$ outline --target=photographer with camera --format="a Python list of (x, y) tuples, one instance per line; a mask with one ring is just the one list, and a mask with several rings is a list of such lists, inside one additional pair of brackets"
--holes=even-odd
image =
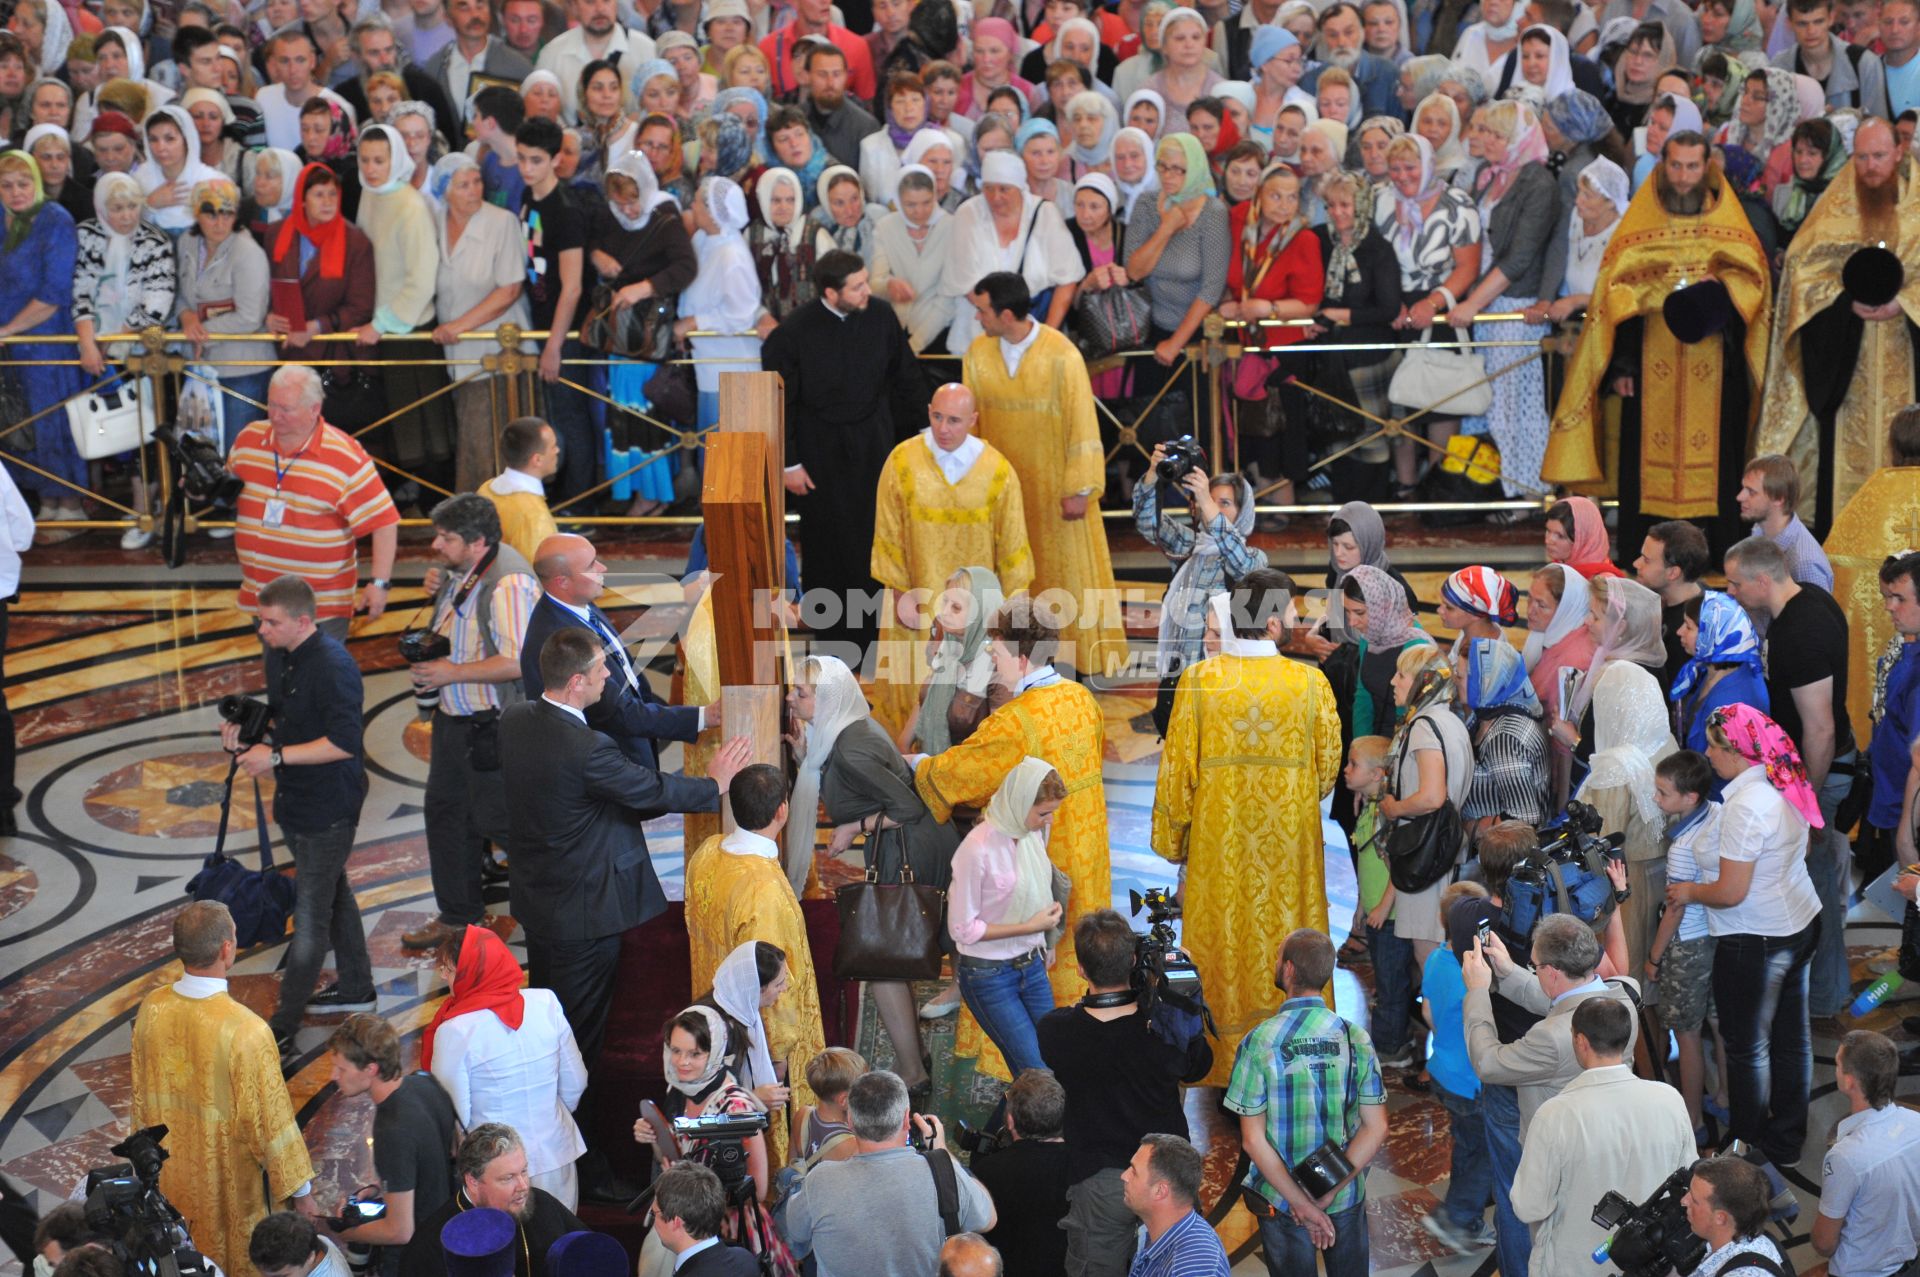
[(1769, 1218), (1769, 1182), (1763, 1170), (1737, 1155), (1696, 1160), (1683, 1202), (1688, 1228), (1712, 1248), (1688, 1277), (1784, 1277), (1790, 1271), (1773, 1239), (1762, 1232)]
[(1077, 966), (1090, 991), (1075, 1005), (1050, 1011), (1036, 1028), (1042, 1056), (1066, 1092), (1064, 1130), (1068, 1152), (1065, 1272), (1071, 1277), (1125, 1277), (1131, 1264), (1139, 1222), (1125, 1202), (1122, 1175), (1147, 1134), (1187, 1135), (1180, 1086), (1199, 1082), (1213, 1065), (1213, 1050), (1204, 1033), (1193, 1033), (1184, 1046), (1175, 1046), (1156, 1033), (1141, 1010), (1136, 957), (1139, 939), (1125, 918), (1113, 909), (1098, 909), (1083, 916), (1074, 928)]
[(249, 614), (256, 609), (257, 592), (291, 563), (316, 592), (318, 626), (338, 640), (347, 638), (358, 574), (357, 540), (370, 537), (372, 577), (363, 594), (369, 620), (378, 618), (386, 609), (400, 517), (368, 454), (352, 436), (322, 421), (323, 386), (315, 368), (291, 363), (274, 371), (267, 394), (268, 420), (247, 425), (234, 440), (227, 467), (243, 485), (237, 497), (235, 547), (243, 575), (237, 605)]
[(402, 945), (411, 949), (430, 949), (483, 921), (482, 874), (489, 841), (504, 847), (508, 836), (506, 790), (500, 779), (499, 719), (502, 709), (525, 700), (521, 686), (521, 644), (540, 591), (530, 564), (502, 540), (499, 513), (487, 498), (470, 493), (447, 498), (433, 508), (434, 550), (444, 565), (429, 570), (424, 584), (433, 601), (430, 634), (447, 639), (445, 656), (409, 664), (418, 707), (432, 706), (432, 740), (424, 809), (429, 860), (438, 917), (403, 936)]
[[(854, 1158), (817, 1164), (794, 1192), (786, 1206), (786, 1233), (796, 1255), (813, 1255), (819, 1277), (922, 1277), (937, 1270), (943, 1240), (956, 1232), (992, 1230), (997, 1216), (990, 1194), (947, 1150), (943, 1126), (937, 1117), (910, 1112), (906, 1086), (896, 1074), (874, 1070), (858, 1079), (848, 1093), (848, 1111), (857, 1149)], [(910, 1137), (917, 1137), (921, 1147), (909, 1147)], [(947, 1202), (952, 1206), (949, 1218), (942, 1218)], [(942, 1184), (951, 1175), (951, 1189)]]
[[(1253, 487), (1244, 477), (1230, 471), (1208, 478), (1204, 454), (1190, 436), (1170, 444), (1156, 443), (1147, 470), (1134, 485), (1132, 496), (1135, 528), (1176, 565), (1161, 606), (1156, 652), (1160, 687), (1152, 714), (1156, 730), (1164, 736), (1171, 713), (1174, 689), (1181, 671), (1205, 658), (1203, 643), (1208, 599), (1253, 570), (1269, 566), (1266, 554), (1247, 543), (1255, 522)], [(1191, 521), (1182, 521), (1161, 509), (1162, 487), (1184, 494)]]
[[(336, 636), (318, 629), (316, 595), (304, 578), (288, 574), (267, 583), (258, 595), (258, 633), (266, 648), (267, 694), (263, 724), (258, 701), (221, 707), (244, 720), (223, 723), (220, 739), (246, 776), (274, 776), (273, 814), (284, 835), (296, 869), (293, 932), (270, 1026), (283, 1057), (293, 1053), (295, 1034), (307, 1010), (330, 1012), (374, 1009), (375, 991), (362, 921), (347, 872), (366, 788), (363, 737), (363, 680), (356, 662)], [(337, 981), (316, 993), (315, 986), (329, 947), (335, 952)], [(264, 725), (265, 739), (246, 730)]]
[(1634, 1025), (1632, 1006), (1611, 999), (1590, 998), (1578, 1003), (1570, 1018), (1573, 1054), (1583, 1071), (1536, 1111), (1511, 1192), (1515, 1214), (1534, 1229), (1530, 1266), (1545, 1275), (1581, 1272), (1606, 1232), (1592, 1220), (1592, 1205), (1611, 1190), (1637, 1201), (1657, 1189), (1672, 1167), (1695, 1156), (1691, 1122), (1677, 1091), (1663, 1083), (1635, 1078), (1629, 1054)]
[(1059, 1223), (1067, 1215), (1068, 1151), (1062, 1134), (1066, 1103), (1065, 1090), (1049, 1070), (1037, 1067), (1022, 1072), (1005, 1092), (1006, 1120), (1003, 1130), (979, 1137), (970, 1168), (996, 1204), (998, 1221), (986, 1238), (1005, 1255), (1005, 1277), (1056, 1277), (1065, 1268), (1066, 1236)]

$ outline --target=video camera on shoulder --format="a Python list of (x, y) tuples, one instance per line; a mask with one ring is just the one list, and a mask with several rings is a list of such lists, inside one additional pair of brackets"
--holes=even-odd
[(1622, 860), (1624, 835), (1618, 831), (1601, 838), (1602, 817), (1592, 806), (1572, 799), (1559, 824), (1541, 829), (1542, 845), (1515, 866), (1503, 897), (1509, 926), (1517, 935), (1530, 936), (1541, 918), (1553, 912), (1570, 913), (1593, 926), (1603, 922), (1615, 905), (1612, 883), (1606, 875), (1607, 862)]
[(1200, 974), (1189, 956), (1177, 946), (1172, 925), (1183, 912), (1168, 891), (1155, 888), (1145, 893), (1129, 890), (1131, 915), (1137, 918), (1144, 908), (1147, 912), (1148, 931), (1137, 935), (1130, 983), (1137, 994), (1139, 1006), (1151, 1029), (1167, 1043), (1183, 1049), (1200, 1033), (1218, 1034), (1204, 997)]
[(163, 1124), (138, 1130), (108, 1151), (127, 1161), (91, 1169), (86, 1178), (85, 1217), (88, 1230), (112, 1247), (129, 1277), (215, 1277), (216, 1267), (193, 1248), (183, 1216), (164, 1197), (157, 1186), (160, 1168), (169, 1155), (162, 1144), (169, 1129)]
[(1636, 1204), (1615, 1191), (1607, 1192), (1593, 1210), (1592, 1221), (1612, 1234), (1592, 1255), (1596, 1266), (1611, 1262), (1627, 1277), (1662, 1277), (1670, 1271), (1685, 1277), (1698, 1267), (1711, 1249), (1706, 1241), (1690, 1231), (1683, 1200), (1691, 1181), (1691, 1166), (1684, 1166), (1671, 1174), (1644, 1202)]

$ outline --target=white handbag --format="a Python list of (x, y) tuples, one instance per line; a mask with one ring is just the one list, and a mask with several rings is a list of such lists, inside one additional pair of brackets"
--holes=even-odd
[(116, 385), (74, 399), (65, 406), (75, 448), (81, 458), (89, 461), (114, 457), (132, 450), (152, 439), (157, 422), (151, 380), (143, 376), (122, 378)]
[(1408, 347), (1389, 384), (1389, 399), (1393, 404), (1435, 415), (1453, 417), (1485, 415), (1492, 406), (1492, 387), (1481, 355), (1467, 351), (1432, 347), (1432, 327), (1423, 330), (1420, 342)]

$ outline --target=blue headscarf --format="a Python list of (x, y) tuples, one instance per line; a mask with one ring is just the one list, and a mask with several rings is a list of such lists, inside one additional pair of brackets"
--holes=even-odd
[(1542, 707), (1532, 687), (1524, 660), (1519, 651), (1503, 638), (1478, 638), (1470, 641), (1466, 648), (1471, 708), (1476, 715), (1483, 717), (1500, 710), (1522, 713), (1537, 718), (1542, 714)]
[(1679, 701), (1715, 664), (1733, 664), (1748, 667), (1756, 678), (1764, 680), (1758, 637), (1747, 612), (1727, 594), (1706, 589), (1701, 596), (1695, 653), (1675, 677), (1670, 693), (1671, 700)]
[(748, 167), (753, 160), (753, 140), (745, 125), (737, 116), (723, 113), (717, 116), (716, 163), (715, 171), (720, 175), (730, 177)]
[(1268, 61), (1289, 47), (1298, 47), (1299, 41), (1292, 33), (1281, 27), (1268, 25), (1255, 28), (1249, 47), (1249, 65), (1256, 72)]
[(1052, 122), (1044, 119), (1032, 118), (1023, 123), (1014, 134), (1014, 150), (1016, 154), (1023, 154), (1026, 144), (1033, 138), (1042, 134), (1052, 137), (1057, 143), (1059, 139), (1059, 131)]
[(730, 112), (730, 108), (737, 103), (746, 102), (752, 106), (756, 115), (756, 123), (753, 131), (757, 134), (763, 132), (769, 112), (769, 107), (765, 97), (757, 89), (742, 86), (725, 89), (716, 95), (710, 113), (717, 115)]
[(1614, 124), (1601, 100), (1577, 88), (1556, 97), (1546, 105), (1546, 113), (1556, 129), (1572, 144), (1576, 145), (1596, 142), (1605, 137)]

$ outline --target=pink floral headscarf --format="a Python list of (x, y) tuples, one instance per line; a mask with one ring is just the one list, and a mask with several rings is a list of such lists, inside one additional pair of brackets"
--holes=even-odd
[(1737, 703), (1714, 709), (1709, 716), (1709, 727), (1722, 733), (1733, 750), (1749, 762), (1764, 767), (1768, 781), (1814, 828), (1824, 828), (1817, 797), (1809, 782), (1804, 764), (1793, 742), (1774, 720), (1749, 705)]

